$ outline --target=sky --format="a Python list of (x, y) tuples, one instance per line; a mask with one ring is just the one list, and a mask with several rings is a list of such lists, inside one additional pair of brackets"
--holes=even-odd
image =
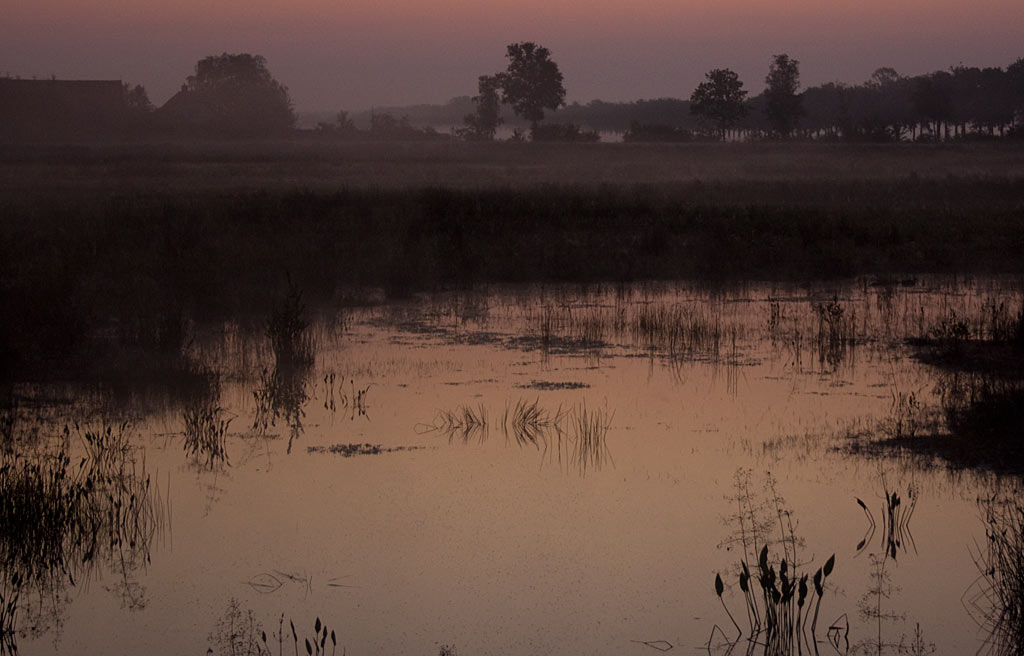
[(857, 0), (520, 0), (512, 4), (477, 0), (108, 0), (0, 0), (0, 75), (73, 79), (119, 79), (144, 86), (157, 106), (176, 92), (202, 56), (244, 51), (265, 56), (271, 73), (289, 88), (296, 110), (305, 111), (359, 110), (374, 107), (446, 102), (452, 97), (475, 94), (477, 76), (504, 69), (506, 44), (530, 40), (547, 47), (563, 72), (568, 101), (620, 101), (664, 97), (688, 97), (708, 70), (733, 68), (753, 96), (761, 91), (772, 54), (786, 53), (799, 61), (803, 86), (833, 81), (859, 84), (884, 65), (910, 76), (956, 66), (1005, 66), (1024, 56), (1024, 3), (1019, 0)]

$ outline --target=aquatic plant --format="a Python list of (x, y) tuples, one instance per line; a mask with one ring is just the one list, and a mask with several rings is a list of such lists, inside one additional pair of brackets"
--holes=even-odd
[(266, 324), (265, 332), (270, 341), (277, 369), (310, 367), (314, 359), (314, 346), (307, 318), (301, 290), (289, 277), (287, 293), (284, 298), (272, 308)]
[(988, 634), (987, 645), (992, 654), (1019, 654), (1024, 652), (1024, 503), (1017, 499), (988, 498), (980, 502), (985, 530), (986, 540), (983, 546), (976, 545), (971, 554), (980, 576), (977, 586), (979, 592), (972, 596), (968, 609), (975, 620)]
[[(129, 445), (127, 424), (81, 428), (77, 425), (65, 427), (58, 450), (0, 455), (0, 546), (0, 623), (13, 631), (18, 613), (25, 605), (41, 616), (50, 612), (56, 617), (62, 587), (87, 582), (104, 569), (117, 575), (118, 580), (110, 586), (121, 593), (126, 607), (137, 608), (146, 602), (134, 579), (135, 572), (149, 561), (150, 548), (169, 520), (159, 489), (153, 484), (145, 466), (144, 454)], [(76, 434), (84, 455), (73, 464), (66, 448), (72, 445), (72, 433)], [(0, 644), (14, 640), (13, 634), (0, 627)], [(45, 620), (33, 616), (31, 624), (38, 627)]]
[[(224, 613), (218, 620), (214, 630), (209, 636), (209, 640), (218, 648), (218, 653), (224, 656), (283, 656), (288, 653), (285, 649), (287, 635), (284, 624), (284, 613), (279, 618), (279, 624), (277, 632), (269, 637), (251, 609), (243, 609), (236, 598), (231, 598)], [(328, 652), (327, 648), (329, 639), (331, 656), (336, 656), (337, 638), (336, 632), (330, 628), (317, 617), (313, 626), (314, 632), (312, 636), (300, 636), (307, 656), (326, 656)], [(299, 656), (300, 635), (293, 620), (288, 620), (294, 656)], [(275, 654), (272, 648), (275, 636), (278, 648)]]
[(855, 336), (854, 329), (856, 322), (854, 312), (850, 311), (839, 301), (836, 295), (830, 301), (812, 304), (817, 319), (816, 344), (820, 362), (828, 364), (835, 367), (844, 360), (855, 345)]
[(13, 576), (0, 578), (0, 656), (7, 654), (12, 656), (17, 653), (17, 612), (22, 583), (20, 574), (14, 572)]
[(211, 468), (219, 461), (225, 464), (230, 464), (227, 453), (226, 434), (232, 418), (224, 418), (225, 412), (214, 399), (200, 398), (192, 401), (183, 411), (184, 431), (184, 450), (190, 455)]
[[(828, 576), (832, 573), (835, 563), (834, 554), (812, 574), (800, 572), (802, 568), (797, 551), (798, 541), (794, 529), (791, 514), (776, 491), (773, 478), (768, 477), (766, 488), (771, 497), (767, 505), (774, 513), (774, 520), (758, 517), (761, 511), (754, 506), (749, 471), (741, 470), (736, 477), (739, 535), (735, 540), (741, 545), (743, 556), (740, 560), (737, 581), (742, 594), (750, 641), (762, 644), (767, 654), (799, 654), (807, 642), (816, 643), (817, 622)], [(726, 604), (724, 597), (725, 585), (720, 573), (715, 574), (715, 591), (737, 632), (736, 642), (742, 637), (743, 631)], [(771, 555), (769, 548), (771, 526), (777, 522), (779, 533), (775, 545), (781, 548), (781, 554)], [(716, 625), (708, 642), (709, 647), (716, 632), (722, 632)]]

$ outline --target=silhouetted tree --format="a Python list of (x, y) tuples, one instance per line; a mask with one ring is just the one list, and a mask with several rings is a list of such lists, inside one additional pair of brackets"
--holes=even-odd
[(728, 69), (714, 69), (706, 74), (706, 81), (699, 84), (692, 94), (690, 100), (690, 114), (715, 122), (721, 140), (725, 141), (727, 129), (734, 126), (746, 113), (747, 109), (744, 103), (747, 92), (742, 89), (743, 84), (736, 73)]
[(952, 76), (948, 73), (940, 71), (927, 76), (916, 77), (913, 93), (913, 102), (914, 114), (917, 122), (927, 124), (933, 131), (933, 138), (937, 140), (942, 138), (941, 130), (943, 123), (948, 123), (952, 116), (952, 95), (951, 84)]
[(359, 135), (359, 131), (350, 117), (348, 111), (342, 110), (337, 112), (334, 123), (324, 122), (318, 123), (316, 127), (317, 131), (323, 134), (342, 139), (351, 139), (355, 138)]
[(507, 70), (496, 75), (498, 83), (502, 90), (502, 101), (511, 105), (516, 115), (530, 122), (533, 129), (544, 119), (544, 109), (554, 110), (563, 105), (566, 93), (563, 83), (563, 77), (556, 63), (550, 59), (550, 50), (531, 42), (522, 42), (508, 45), (506, 55), (509, 60)]
[(131, 114), (146, 114), (152, 111), (154, 107), (149, 98), (146, 89), (141, 85), (136, 85), (133, 87), (127, 83), (123, 84), (125, 105)]
[(1008, 99), (1009, 104), (1013, 107), (1014, 118), (1011, 126), (1015, 131), (1024, 124), (1024, 58), (1019, 58), (1006, 69), (1006, 80)]
[(798, 94), (799, 86), (799, 62), (786, 54), (774, 55), (766, 80), (765, 103), (765, 113), (774, 134), (782, 138), (788, 138), (796, 127), (802, 114), (801, 98)]
[(465, 116), (463, 121), (465, 127), (458, 131), (459, 136), (472, 140), (493, 140), (498, 127), (502, 121), (500, 116), (501, 102), (499, 95), (500, 85), (499, 76), (482, 75), (478, 79), (478, 95), (473, 98), (476, 111)]
[(195, 73), (187, 78), (186, 90), (197, 95), (199, 100), (215, 115), (209, 127), (224, 133), (251, 135), (263, 135), (290, 129), (294, 124), (295, 118), (287, 88), (274, 79), (267, 68), (265, 57), (246, 53), (236, 54), (224, 53), (206, 57), (196, 64)]

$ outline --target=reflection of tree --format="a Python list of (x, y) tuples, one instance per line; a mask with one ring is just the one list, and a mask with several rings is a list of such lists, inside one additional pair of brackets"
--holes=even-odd
[[(1, 642), (12, 648), (16, 639), (17, 612), (26, 614), (31, 632), (40, 634), (61, 625), (64, 609), (69, 601), (69, 588), (99, 578), (102, 572), (114, 573), (118, 579), (108, 589), (120, 595), (125, 607), (135, 609), (146, 606), (145, 591), (136, 577), (149, 561), (151, 548), (169, 522), (159, 488), (152, 482), (140, 450), (130, 445), (127, 424), (82, 430), (66, 428), (60, 444), (51, 451), (3, 455), (0, 464), (0, 563), (3, 567), (0, 582), (5, 608), (0, 617)], [(82, 455), (72, 466), (71, 449), (81, 449)]]

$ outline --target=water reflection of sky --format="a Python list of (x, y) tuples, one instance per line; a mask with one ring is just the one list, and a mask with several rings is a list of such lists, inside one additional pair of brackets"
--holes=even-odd
[[(984, 280), (963, 287), (939, 281), (873, 286), (868, 283), (810, 288), (754, 285), (724, 290), (648, 285), (577, 288), (505, 288), (440, 295), (396, 305), (350, 310), (313, 323), (314, 363), (306, 369), (280, 367), (260, 335), (233, 327), (197, 334), (192, 353), (219, 375), (215, 405), (228, 419), (228, 461), (211, 468), (190, 463), (182, 447), (182, 410), (174, 404), (133, 422), (147, 470), (165, 484), (171, 531), (150, 549), (152, 562), (136, 577), (147, 603), (126, 605), (112, 573), (69, 589), (60, 629), (19, 639), (21, 653), (73, 652), (84, 644), (94, 653), (201, 653), (233, 597), (274, 635), (282, 612), (310, 635), (313, 618), (324, 618), (350, 653), (430, 653), (453, 643), (461, 653), (647, 653), (658, 640), (686, 649), (703, 648), (714, 626), (732, 627), (714, 595), (714, 573), (722, 572), (733, 611), (741, 610), (734, 572), (741, 554), (729, 542), (737, 470), (750, 469), (759, 496), (768, 471), (792, 516), (802, 558), (812, 570), (834, 552), (837, 562), (820, 608), (819, 637), (845, 613), (852, 652), (890, 653), (920, 637), (943, 654), (977, 650), (980, 633), (960, 600), (979, 575), (967, 548), (985, 536), (975, 499), (1009, 483), (979, 473), (950, 474), (907, 457), (849, 455), (851, 439), (892, 427), (895, 400), (910, 390), (922, 405), (935, 404), (935, 372), (911, 358), (903, 342), (952, 310), (976, 317), (1001, 282)], [(899, 545), (889, 540), (887, 500), (894, 491), (915, 508), (908, 522), (895, 524)], [(864, 611), (881, 584), (891, 586), (882, 616)], [(531, 418), (516, 422), (517, 408), (533, 408)]]

